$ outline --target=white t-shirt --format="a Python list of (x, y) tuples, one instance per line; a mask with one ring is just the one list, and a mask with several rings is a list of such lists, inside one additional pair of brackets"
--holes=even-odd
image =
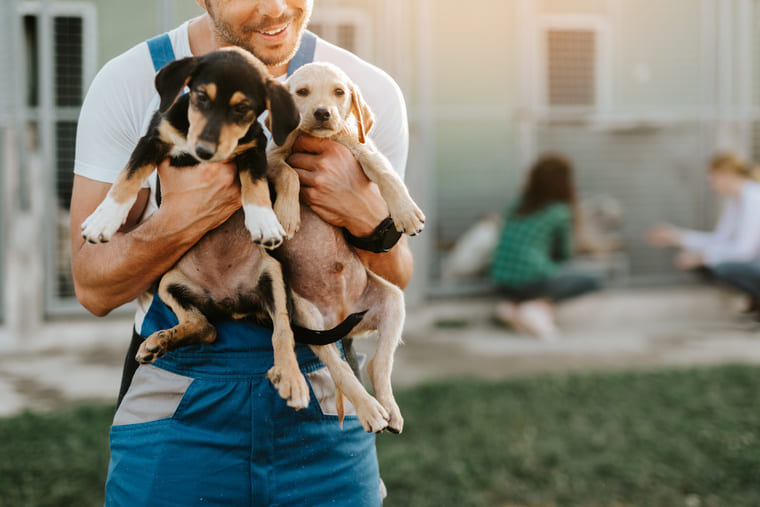
[[(152, 114), (158, 109), (159, 97), (154, 85), (155, 72), (147, 44), (143, 42), (111, 60), (99, 71), (89, 88), (80, 113), (76, 141), (75, 174), (111, 184), (125, 165), (139, 139), (145, 133)], [(387, 73), (352, 54), (321, 39), (317, 39), (314, 60), (332, 63), (341, 68), (361, 90), (363, 97), (375, 114), (376, 120), (370, 136), (380, 150), (400, 174), (404, 176), (408, 147), (408, 129), (405, 103), (399, 87)], [(168, 33), (177, 59), (192, 56), (188, 35), (189, 20)]]
[[(147, 130), (151, 117), (158, 108), (160, 98), (154, 86), (155, 71), (147, 44), (142, 42), (106, 63), (93, 80), (85, 98), (78, 121), (74, 173), (100, 182), (113, 183), (126, 164), (139, 139)], [(399, 174), (404, 177), (408, 148), (408, 128), (405, 104), (400, 88), (388, 74), (351, 53), (318, 38), (315, 47), (314, 61), (330, 62), (341, 68), (360, 89), (363, 97), (375, 114), (375, 122), (369, 136)], [(176, 59), (193, 56), (189, 48), (188, 21), (168, 33)], [(138, 299), (136, 326), (140, 331), (143, 316), (151, 304), (153, 293), (146, 293)], [(155, 212), (155, 190), (156, 172), (145, 185), (151, 188), (151, 197), (143, 219)]]
[(682, 230), (682, 247), (700, 253), (707, 266), (714, 266), (723, 262), (740, 262), (751, 261), (760, 259), (760, 183), (748, 180), (743, 186), (739, 197), (726, 198), (716, 228), (711, 232), (688, 230)]

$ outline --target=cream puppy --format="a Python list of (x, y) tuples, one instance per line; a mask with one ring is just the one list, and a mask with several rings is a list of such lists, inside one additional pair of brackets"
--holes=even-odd
[[(294, 143), (301, 131), (316, 137), (329, 138), (346, 145), (358, 161), (367, 177), (377, 185), (398, 231), (411, 235), (419, 234), (424, 226), (425, 216), (412, 199), (403, 181), (367, 135), (374, 122), (374, 115), (362, 98), (359, 90), (341, 69), (329, 63), (310, 63), (299, 68), (286, 82), (300, 113), (300, 127), (293, 131), (282, 146), (269, 145), (268, 153), (269, 167), (269, 177), (279, 189), (288, 188), (286, 195), (275, 204), (275, 213), (290, 238), (299, 227), (298, 194), (292, 190), (298, 183), (295, 173), (285, 161), (290, 154)], [(281, 183), (284, 178), (288, 183)]]
[[(281, 147), (270, 142), (267, 152), (269, 168), (268, 177), (279, 190), (273, 208), (290, 239), (272, 253), (281, 263), (288, 286), (297, 296), (293, 321), (310, 329), (332, 328), (350, 314), (367, 312), (349, 336), (376, 331), (378, 336), (377, 349), (367, 368), (377, 399), (370, 396), (338, 353), (334, 344), (311, 347), (327, 367), (337, 388), (352, 404), (361, 423), (367, 431), (377, 432), (385, 429), (401, 433), (403, 419), (392, 392), (391, 377), (393, 358), (401, 337), (405, 315), (403, 294), (400, 289), (366, 269), (354, 250), (346, 241), (341, 230), (325, 222), (306, 206), (300, 207), (298, 176), (286, 161), (300, 132), (337, 141), (348, 147), (360, 164), (367, 177), (378, 185), (398, 231), (412, 235), (421, 232), (425, 216), (411, 198), (405, 184), (367, 136), (373, 122), (373, 115), (357, 88), (340, 68), (324, 63), (313, 63), (302, 67), (286, 81), (300, 115), (300, 124)], [(339, 393), (338, 413), (342, 418), (342, 397)]]

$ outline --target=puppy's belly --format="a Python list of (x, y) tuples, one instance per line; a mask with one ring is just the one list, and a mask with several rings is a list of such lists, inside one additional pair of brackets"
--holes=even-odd
[(325, 326), (329, 328), (336, 325), (351, 313), (367, 309), (356, 307), (367, 285), (367, 276), (366, 269), (351, 248), (347, 246), (341, 230), (325, 222), (307, 207), (301, 206), (301, 227), (292, 239), (285, 241), (283, 245), (273, 252), (282, 264), (286, 281), (293, 290), (317, 306), (325, 319)]
[(205, 305), (216, 306), (218, 311), (232, 315), (246, 309), (250, 310), (259, 301), (257, 288), (259, 283), (262, 255), (261, 247), (253, 243), (244, 225), (244, 217), (242, 211), (238, 211), (223, 225), (209, 232), (179, 260), (178, 267), (188, 279), (204, 289), (203, 297)]

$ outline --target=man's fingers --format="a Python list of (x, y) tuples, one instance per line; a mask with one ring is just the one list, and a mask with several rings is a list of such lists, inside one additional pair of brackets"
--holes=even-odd
[(296, 164), (292, 164), (295, 170), (298, 175), (301, 187), (312, 187), (316, 185), (316, 181), (318, 173), (312, 170), (300, 168)]
[(287, 158), (288, 164), (295, 169), (306, 172), (316, 170), (315, 163), (315, 156), (311, 154), (301, 153), (294, 153)]
[(298, 152), (317, 153), (321, 153), (328, 139), (315, 137), (307, 134), (301, 133), (296, 140), (293, 146), (293, 151)]

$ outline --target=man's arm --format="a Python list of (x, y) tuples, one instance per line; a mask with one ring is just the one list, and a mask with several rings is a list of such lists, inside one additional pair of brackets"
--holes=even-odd
[[(359, 237), (369, 236), (374, 230), (389, 214), (387, 206), (380, 194), (377, 186), (367, 178), (351, 152), (342, 144), (326, 139), (301, 135), (294, 145), (294, 153), (287, 160), (298, 173), (301, 184), (301, 200), (324, 220), (334, 226), (346, 228), (352, 234)], [(413, 259), (406, 238), (402, 238), (391, 251), (377, 254), (357, 249), (357, 253), (364, 264), (376, 274), (402, 288), (406, 287), (412, 277)]]
[(136, 298), (166, 272), (208, 231), (220, 225), (240, 206), (240, 193), (236, 167), (230, 164), (204, 164), (191, 168), (175, 169), (164, 162), (159, 170), (162, 187), (162, 205), (152, 216), (142, 223), (137, 224), (147, 204), (148, 189), (142, 190), (125, 224), (108, 243), (94, 245), (87, 243), (81, 235), (81, 224), (105, 197), (111, 185), (75, 175), (71, 205), (72, 270), (76, 295), (82, 305), (95, 315), (103, 316), (115, 308)]

